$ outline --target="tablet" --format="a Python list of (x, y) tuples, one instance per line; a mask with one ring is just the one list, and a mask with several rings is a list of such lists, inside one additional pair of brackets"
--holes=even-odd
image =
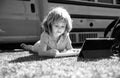
[(114, 42), (114, 38), (86, 38), (86, 39), (83, 44), (81, 50), (80, 55), (79, 53), (78, 57), (89, 58), (102, 58), (109, 57), (113, 55), (111, 48)]

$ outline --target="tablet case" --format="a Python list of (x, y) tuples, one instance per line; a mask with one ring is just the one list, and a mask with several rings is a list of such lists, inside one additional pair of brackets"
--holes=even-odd
[(89, 58), (105, 58), (109, 57), (113, 55), (111, 48), (114, 42), (114, 38), (86, 38), (86, 39), (83, 44), (81, 50), (80, 55), (79, 53), (78, 57)]

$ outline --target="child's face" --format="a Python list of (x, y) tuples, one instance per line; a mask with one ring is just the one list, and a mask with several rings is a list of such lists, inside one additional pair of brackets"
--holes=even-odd
[(66, 22), (63, 20), (62, 20), (55, 22), (52, 26), (52, 32), (54, 37), (58, 37), (64, 33), (66, 28)]

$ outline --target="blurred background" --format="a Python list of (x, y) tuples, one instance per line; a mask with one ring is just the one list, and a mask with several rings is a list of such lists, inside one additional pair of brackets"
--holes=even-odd
[(70, 37), (72, 41), (73, 46), (76, 47), (80, 47), (80, 46), (84, 41), (87, 38), (100, 38), (104, 37), (104, 31), (105, 29), (112, 21), (120, 16), (120, 0), (0, 0), (0, 49), (9, 48), (21, 48), (18, 46), (22, 43), (27, 43), (34, 44), (38, 39), (39, 41), (42, 30), (41, 27), (41, 23), (43, 19), (47, 14), (52, 7), (61, 6), (67, 9), (71, 16), (73, 20), (73, 28), (71, 32), (70, 33)]

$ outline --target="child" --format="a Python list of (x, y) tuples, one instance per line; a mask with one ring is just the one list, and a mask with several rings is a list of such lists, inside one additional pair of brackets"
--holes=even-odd
[(43, 21), (42, 26), (44, 30), (44, 31), (41, 35), (41, 39), (32, 46), (32, 45), (21, 44), (21, 47), (35, 54), (36, 53), (38, 53), (38, 55), (43, 56), (54, 56), (58, 53), (64, 52), (69, 50), (73, 49), (72, 44), (71, 46), (71, 41), (69, 35), (70, 30), (71, 32), (72, 26), (72, 20), (69, 14), (66, 9), (65, 9), (61, 7), (55, 7), (57, 8), (53, 8), (48, 14)]

